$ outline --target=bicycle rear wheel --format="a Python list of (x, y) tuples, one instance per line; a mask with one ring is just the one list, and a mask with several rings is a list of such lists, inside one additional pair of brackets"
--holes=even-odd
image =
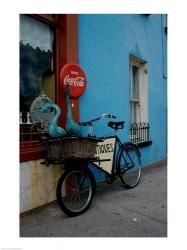
[(73, 169), (67, 169), (62, 175), (59, 180), (58, 183), (56, 193), (57, 197), (57, 201), (60, 207), (67, 215), (72, 216), (76, 216), (81, 214), (85, 212), (89, 207), (92, 201), (93, 197), (93, 187), (95, 182), (94, 181), (93, 176), (90, 172), (89, 170)]
[(120, 178), (122, 183), (124, 187), (128, 189), (133, 188), (138, 185), (139, 181), (140, 181), (141, 171), (141, 161), (139, 153), (135, 146), (131, 144), (127, 144), (122, 148), (120, 153), (119, 155), (118, 166), (120, 167), (120, 171), (121, 175)]

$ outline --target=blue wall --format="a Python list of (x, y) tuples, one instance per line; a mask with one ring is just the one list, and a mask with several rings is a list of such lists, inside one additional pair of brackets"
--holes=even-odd
[[(87, 88), (80, 100), (80, 120), (86, 120), (97, 116), (103, 113), (112, 113), (116, 115), (119, 120), (124, 120), (129, 124), (130, 117), (129, 94), (129, 53), (133, 54), (142, 59), (148, 62), (148, 118), (150, 125), (150, 134), (153, 142), (151, 146), (141, 149), (143, 166), (159, 161), (167, 158), (167, 89), (166, 68), (167, 52), (166, 35), (164, 31), (164, 25), (165, 15), (154, 14), (147, 17), (139, 14), (81, 14), (79, 17), (79, 62), (85, 71), (87, 78)], [(99, 136), (113, 134), (112, 130), (106, 126), (107, 118), (95, 123), (94, 133)], [(129, 136), (129, 128), (127, 127), (118, 134), (123, 139), (128, 140)]]

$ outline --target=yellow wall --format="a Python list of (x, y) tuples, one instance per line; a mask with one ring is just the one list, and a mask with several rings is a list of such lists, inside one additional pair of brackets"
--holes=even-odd
[(58, 179), (62, 173), (63, 172), (62, 165), (51, 165), (48, 167), (44, 166), (46, 165), (41, 165), (42, 160), (35, 160), (37, 161), (32, 161), (24, 162), (20, 164), (20, 213), (25, 212), (32, 209), (43, 205), (52, 201), (56, 200), (56, 187)]

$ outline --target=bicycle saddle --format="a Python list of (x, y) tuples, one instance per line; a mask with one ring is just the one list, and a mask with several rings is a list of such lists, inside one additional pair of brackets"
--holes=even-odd
[(125, 122), (124, 121), (116, 122), (110, 121), (108, 124), (108, 126), (112, 128), (113, 129), (117, 130), (118, 129), (123, 129), (124, 127)]

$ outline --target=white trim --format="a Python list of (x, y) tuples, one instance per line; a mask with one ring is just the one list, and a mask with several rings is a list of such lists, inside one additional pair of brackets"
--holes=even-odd
[[(129, 55), (129, 66), (130, 86), (130, 119), (131, 123), (136, 122), (148, 122), (148, 86), (147, 69), (147, 65), (146, 61), (143, 60), (132, 55)], [(139, 74), (138, 81), (138, 98), (132, 98), (132, 87), (133, 89), (132, 82), (132, 77), (133, 79), (132, 70), (132, 66), (136, 66), (139, 70), (138, 69)], [(136, 114), (132, 114), (132, 104), (133, 102), (136, 106), (137, 104)], [(134, 115), (136, 115), (136, 117), (134, 120)]]

